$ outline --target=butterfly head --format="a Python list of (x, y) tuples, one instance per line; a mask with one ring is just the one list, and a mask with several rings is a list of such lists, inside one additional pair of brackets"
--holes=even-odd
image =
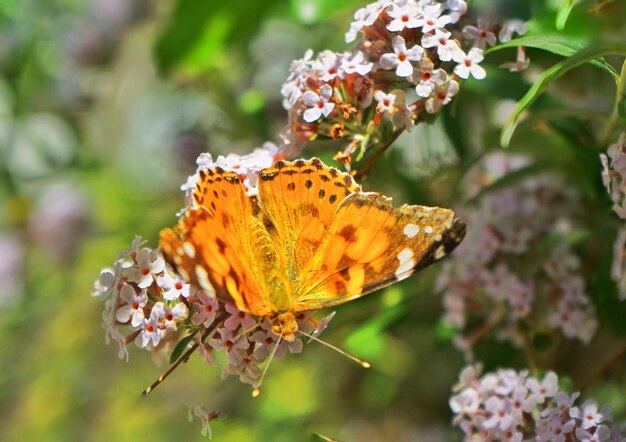
[(272, 326), (272, 332), (278, 336), (282, 336), (283, 339), (289, 342), (293, 342), (295, 339), (295, 334), (298, 329), (298, 325), (294, 313), (289, 311), (287, 312), (278, 313), (271, 317), (270, 319)]

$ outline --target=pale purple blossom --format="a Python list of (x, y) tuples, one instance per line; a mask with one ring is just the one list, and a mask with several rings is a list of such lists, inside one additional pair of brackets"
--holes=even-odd
[(208, 328), (214, 321), (216, 313), (219, 309), (219, 305), (216, 298), (208, 296), (203, 293), (199, 293), (198, 296), (199, 302), (194, 303), (193, 308), (195, 312), (192, 316), (191, 320), (193, 324), (198, 325), (202, 324), (203, 326)]
[(511, 41), (514, 34), (522, 35), (526, 33), (526, 24), (524, 21), (517, 19), (512, 19), (503, 23), (503, 24), (499, 33), (498, 38), (500, 42), (505, 43)]
[(320, 116), (328, 117), (335, 107), (335, 103), (331, 102), (331, 99), (333, 95), (333, 91), (331, 87), (325, 84), (320, 87), (319, 94), (309, 90), (304, 93), (302, 97), (302, 102), (309, 108), (303, 112), (303, 119), (307, 122), (313, 122), (319, 120)]
[(154, 282), (155, 276), (162, 272), (165, 268), (165, 262), (163, 257), (159, 252), (146, 248), (142, 248), (135, 253), (133, 266), (124, 270), (122, 274), (127, 280), (136, 284), (140, 288), (147, 288)]
[(490, 29), (488, 20), (483, 17), (479, 17), (476, 26), (470, 25), (463, 27), (463, 35), (467, 38), (474, 41), (474, 47), (484, 50), (489, 46), (494, 46), (497, 41), (495, 34)]
[(356, 74), (364, 76), (371, 72), (374, 64), (365, 60), (363, 52), (358, 51), (353, 54), (349, 52), (342, 57), (341, 61), (339, 74), (340, 78), (345, 78), (345, 75)]

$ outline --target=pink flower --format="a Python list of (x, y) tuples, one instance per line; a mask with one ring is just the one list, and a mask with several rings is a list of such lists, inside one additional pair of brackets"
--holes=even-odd
[(192, 315), (192, 323), (196, 325), (202, 325), (207, 328), (214, 322), (216, 313), (219, 309), (218, 299), (210, 297), (203, 293), (199, 293), (198, 297), (200, 301), (193, 304), (193, 308), (197, 312)]

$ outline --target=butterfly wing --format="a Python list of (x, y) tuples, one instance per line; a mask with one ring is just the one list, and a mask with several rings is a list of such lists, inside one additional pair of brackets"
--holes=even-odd
[(254, 208), (251, 199), (245, 195), (245, 191), (237, 174), (217, 169), (201, 171), (198, 183), (193, 195), (193, 206), (180, 218), (177, 228), (162, 230), (160, 237), (160, 246), (164, 253), (181, 274), (198, 286), (210, 291), (213, 286), (218, 293), (230, 296), (234, 301), (239, 309), (260, 316), (270, 315), (273, 309), (267, 297), (266, 276), (271, 270), (266, 267), (276, 261), (269, 236), (254, 215)]
[(394, 208), (390, 199), (376, 193), (355, 192), (347, 196), (337, 209), (318, 249), (302, 276), (309, 288), (306, 292), (301, 293), (296, 302), (296, 311), (321, 309), (349, 301), (406, 278), (414, 272), (447, 255), (459, 244), (465, 233), (465, 225), (454, 217), (454, 212), (448, 209), (410, 205)]
[[(280, 256), (281, 265), (293, 287), (284, 296), (301, 293), (303, 289), (302, 271), (313, 258), (317, 251), (340, 203), (346, 196), (361, 190), (360, 186), (348, 175), (325, 165), (317, 158), (309, 160), (281, 161), (259, 172), (259, 194), (258, 203), (261, 210), (260, 215), (263, 224), (269, 233)], [(295, 298), (285, 301), (284, 309), (294, 309)]]

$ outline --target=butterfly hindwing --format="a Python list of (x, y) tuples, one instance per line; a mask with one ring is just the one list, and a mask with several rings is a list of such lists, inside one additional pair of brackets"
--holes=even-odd
[(161, 232), (161, 247), (165, 254), (173, 263), (181, 274), (185, 275), (198, 286), (206, 288), (209, 283), (218, 293), (229, 295), (240, 309), (261, 316), (270, 315), (272, 307), (264, 296), (266, 276), (269, 271), (264, 264), (275, 260), (269, 237), (254, 214), (252, 201), (246, 194), (237, 174), (217, 169), (200, 172), (199, 180), (193, 195), (194, 203), (181, 218), (175, 230), (167, 229)]
[(455, 218), (454, 212), (448, 209), (410, 205), (394, 208), (390, 199), (376, 193), (364, 193), (358, 192), (350, 195), (342, 202), (334, 216), (318, 251), (304, 275), (310, 288), (297, 299), (296, 310), (314, 310), (340, 304), (372, 292), (407, 277), (418, 270), (448, 254), (464, 238), (465, 226)]

